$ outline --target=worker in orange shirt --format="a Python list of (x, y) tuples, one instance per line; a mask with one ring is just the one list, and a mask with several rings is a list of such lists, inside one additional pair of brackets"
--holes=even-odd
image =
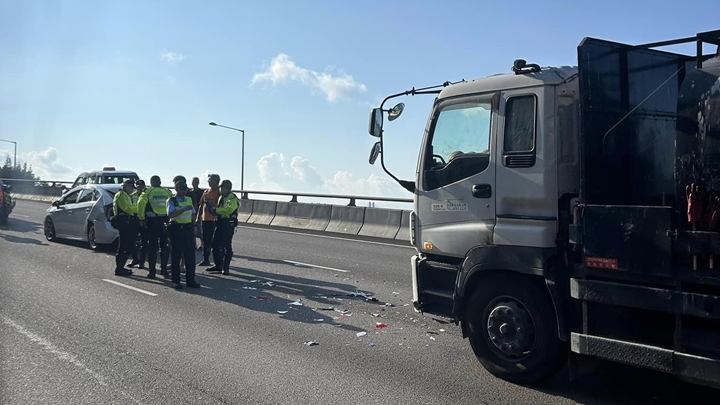
[[(213, 245), (213, 237), (215, 229), (215, 225), (216, 217), (206, 207), (206, 201), (209, 202), (213, 209), (217, 208), (220, 195), (220, 176), (217, 174), (209, 174), (208, 179), (209, 189), (205, 190), (198, 204), (197, 221), (202, 221), (203, 249), (203, 260), (198, 266), (211, 267), (210, 258)], [(221, 264), (215, 263), (216, 266)]]

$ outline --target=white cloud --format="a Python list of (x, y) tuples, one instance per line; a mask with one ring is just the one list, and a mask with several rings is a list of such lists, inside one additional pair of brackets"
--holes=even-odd
[(251, 85), (261, 82), (269, 82), (275, 85), (287, 83), (289, 81), (295, 81), (311, 88), (320, 90), (326, 97), (328, 102), (334, 102), (343, 99), (350, 98), (353, 94), (364, 93), (367, 89), (365, 85), (354, 80), (352, 76), (342, 72), (335, 76), (329, 72), (319, 72), (310, 70), (300, 67), (286, 54), (279, 54), (272, 59), (270, 65), (266, 67), (264, 71), (254, 75), (252, 79)]
[[(18, 165), (22, 165), (25, 163), (32, 167), (33, 172), (43, 180), (74, 180), (79, 171), (66, 164), (59, 158), (57, 149), (52, 146), (43, 151), (31, 151), (18, 154)], [(0, 157), (2, 160), (0, 164), (4, 164), (7, 156), (14, 157), (11, 151), (0, 150)]]
[(412, 196), (393, 181), (373, 174), (366, 178), (356, 178), (353, 174), (346, 171), (337, 172), (332, 178), (324, 180), (308, 160), (298, 156), (293, 157), (289, 163), (282, 153), (274, 152), (261, 158), (257, 164), (261, 184), (252, 184), (251, 188), (258, 188), (269, 191), (286, 191), (333, 194), (340, 195), (359, 195), (375, 197), (390, 197), (411, 198)]
[(180, 62), (184, 60), (185, 56), (179, 53), (174, 52), (170, 51), (162, 51), (160, 56), (162, 60), (163, 60), (170, 64), (175, 64)]

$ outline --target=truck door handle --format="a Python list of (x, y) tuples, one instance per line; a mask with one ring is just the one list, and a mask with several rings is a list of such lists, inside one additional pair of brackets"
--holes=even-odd
[(473, 197), (478, 198), (490, 198), (492, 194), (492, 188), (490, 184), (476, 184), (478, 185), (473, 185), (472, 189), (472, 193)]

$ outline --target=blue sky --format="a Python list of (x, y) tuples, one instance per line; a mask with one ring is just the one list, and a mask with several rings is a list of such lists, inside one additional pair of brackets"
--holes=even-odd
[[(191, 177), (214, 171), (240, 185), (240, 133), (208, 126), (209, 120), (246, 130), (245, 183), (247, 189), (284, 190), (411, 197), (392, 183), (379, 167), (366, 164), (374, 139), (367, 134), (368, 110), (386, 95), (412, 88), (506, 72), (517, 57), (543, 65), (575, 65), (576, 47), (585, 35), (634, 44), (693, 35), (697, 32), (719, 28), (713, 1), (650, 1), (554, 2), (520, 1), (485, 4), (473, 1), (411, 1), (324, 2), (316, 1), (113, 1), (25, 0), (0, 3), (0, 138), (18, 141), (20, 160), (31, 162), (42, 177), (70, 181), (82, 170), (98, 169), (106, 163), (138, 172), (144, 178), (157, 173), (168, 183), (176, 173)], [(422, 133), (433, 97), (421, 96), (406, 100), (404, 116), (387, 126), (386, 162), (401, 178), (413, 178)], [(12, 145), (0, 143), (0, 150), (12, 150)]]

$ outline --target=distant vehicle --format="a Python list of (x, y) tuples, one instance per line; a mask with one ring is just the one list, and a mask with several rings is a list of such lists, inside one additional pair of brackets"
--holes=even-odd
[(114, 195), (121, 189), (121, 184), (85, 184), (71, 189), (57, 200), (53, 202), (51, 207), (46, 210), (46, 216), (44, 222), (44, 233), (47, 240), (52, 241), (59, 239), (67, 239), (87, 242), (91, 249), (97, 250), (99, 246), (112, 244), (118, 238), (119, 234), (117, 230), (110, 225)]
[(118, 170), (114, 167), (103, 167), (102, 170), (89, 172), (84, 172), (79, 175), (71, 187), (74, 188), (86, 184), (122, 184), (124, 181), (129, 180), (137, 181), (139, 177), (134, 171)]

